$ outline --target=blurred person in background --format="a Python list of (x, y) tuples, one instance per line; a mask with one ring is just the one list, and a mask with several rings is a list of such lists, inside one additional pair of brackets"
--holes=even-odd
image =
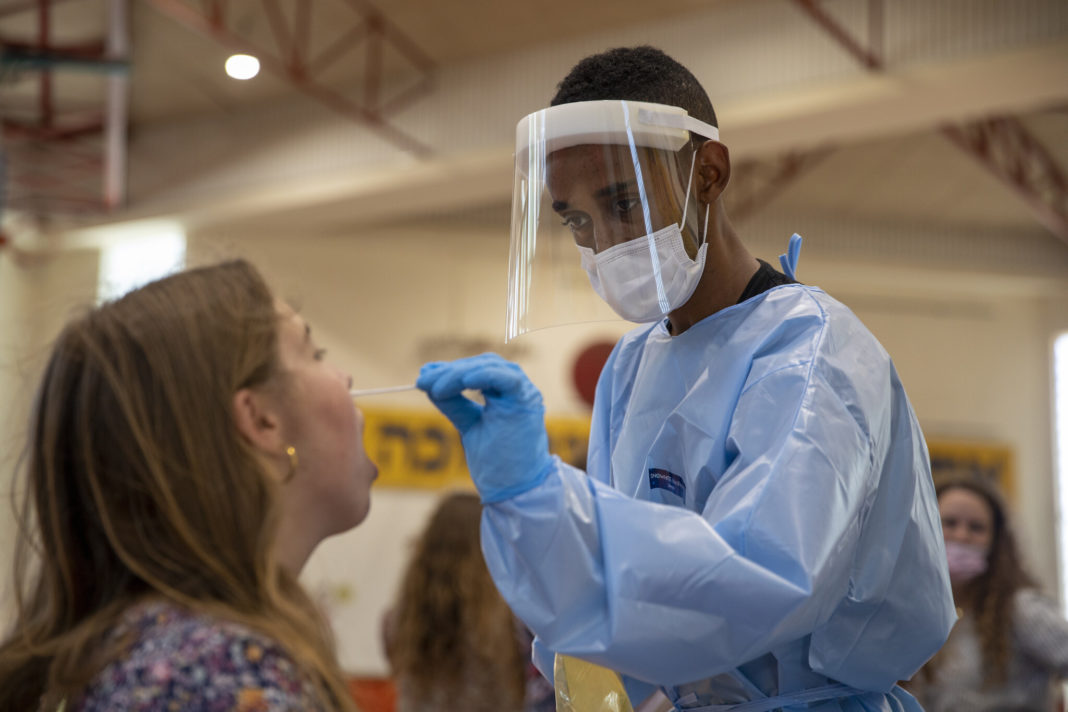
[(20, 489), (22, 504), (16, 568), (17, 619), (0, 646), (0, 710), (84, 711), (229, 710), (256, 712), (355, 709), (337, 663), (328, 626), (296, 578), (319, 541), (358, 525), (368, 514), (371, 484), (377, 473), (362, 444), (363, 417), (349, 397), (350, 377), (327, 362), (304, 319), (275, 297), (256, 270), (243, 260), (182, 272), (149, 284), (70, 321), (57, 339), (36, 395)]
[(529, 662), (530, 635), (499, 594), (483, 560), (479, 542), (480, 500), (474, 493), (456, 492), (443, 497), (416, 543), (394, 606), (383, 618), (383, 639), (397, 689), (397, 712), (440, 712), (448, 709), (469, 712), (545, 712), (555, 709), (554, 689)]
[(1025, 572), (1005, 503), (993, 485), (983, 479), (958, 477), (941, 481), (936, 488), (954, 597), (960, 617), (943, 649), (915, 677), (910, 688), (929, 712), (957, 711), (988, 712), (1004, 710), (1046, 712), (1055, 709), (1052, 682), (1068, 680), (1068, 624), (1054, 603), (1040, 594), (1033, 579)]

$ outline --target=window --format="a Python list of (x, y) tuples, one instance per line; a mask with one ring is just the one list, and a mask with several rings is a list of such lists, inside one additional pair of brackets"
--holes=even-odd
[(1068, 614), (1068, 332), (1057, 338), (1054, 345), (1054, 391), (1056, 467), (1055, 470), (1059, 543), (1058, 541), (1061, 597), (1066, 614)]
[(186, 241), (182, 228), (177, 224), (166, 222), (135, 224), (110, 234), (101, 253), (97, 295), (99, 301), (116, 298), (127, 292), (152, 280), (178, 270), (184, 266)]

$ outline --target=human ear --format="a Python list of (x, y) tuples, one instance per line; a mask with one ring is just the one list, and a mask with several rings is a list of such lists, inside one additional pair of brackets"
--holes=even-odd
[(232, 414), (237, 429), (246, 440), (255, 447), (267, 453), (277, 455), (285, 450), (281, 429), (281, 424), (270, 398), (265, 394), (250, 388), (243, 388), (234, 395), (232, 401)]
[(729, 181), (731, 168), (728, 149), (724, 144), (713, 140), (707, 140), (697, 149), (697, 186), (696, 195), (703, 204), (714, 204), (725, 189)]

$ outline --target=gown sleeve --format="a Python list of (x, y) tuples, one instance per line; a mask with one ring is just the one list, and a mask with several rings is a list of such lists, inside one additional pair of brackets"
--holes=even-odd
[[(659, 685), (673, 685), (716, 675), (809, 633), (826, 621), (849, 589), (849, 575), (866, 508), (877, 485), (868, 423), (888, 419), (887, 414), (858, 412), (858, 405), (844, 401), (840, 372), (829, 375), (809, 361), (785, 366), (746, 386), (737, 403), (726, 442), (732, 459), (700, 513), (673, 506), (633, 499), (561, 461), (542, 485), (515, 498), (485, 507), (482, 524), (483, 546), (489, 568), (503, 595), (549, 650), (580, 656), (633, 677)], [(595, 429), (592, 437), (606, 437)]]

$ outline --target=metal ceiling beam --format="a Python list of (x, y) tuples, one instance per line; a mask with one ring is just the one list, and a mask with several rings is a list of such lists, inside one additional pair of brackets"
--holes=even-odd
[[(113, 210), (124, 204), (126, 195), (127, 136), (128, 114), (128, 80), (126, 74), (112, 74), (107, 78), (104, 132), (103, 198), (106, 209)], [(107, 55), (108, 60), (125, 62), (129, 54), (128, 11), (127, 0), (108, 0), (108, 22)]]
[[(732, 217), (742, 220), (756, 213), (795, 182), (808, 170), (820, 162), (835, 149), (829, 144), (810, 151), (788, 151), (770, 159), (742, 161), (733, 168), (730, 205)], [(873, 70), (881, 68), (883, 25), (882, 0), (868, 0), (869, 34), (867, 48), (858, 41), (814, 0), (794, 0), (798, 5), (840, 42), (860, 61)]]
[(732, 166), (731, 185), (727, 200), (730, 213), (733, 218), (743, 220), (757, 212), (802, 175), (834, 151), (832, 147), (825, 147), (817, 150), (787, 152), (769, 160), (744, 160)]
[[(821, 161), (834, 149), (831, 145), (825, 144), (819, 148), (808, 151), (792, 150), (769, 159), (743, 161), (733, 168), (731, 195), (731, 212), (733, 217), (742, 220), (756, 213), (801, 177), (803, 173)], [(882, 67), (883, 22), (882, 0), (868, 0), (868, 47), (858, 41), (814, 0), (794, 0), (800, 7), (840, 42), (860, 61), (874, 71)]]
[(1048, 150), (1018, 119), (1011, 117), (994, 117), (966, 124), (942, 126), (940, 130), (949, 140), (974, 158), (1027, 205), (1037, 220), (1055, 236), (1068, 245), (1068, 182), (1065, 178), (1065, 170)]
[(103, 204), (100, 192), (100, 179), (103, 163), (98, 140), (93, 138), (80, 140), (9, 142), (7, 149), (8, 159), (8, 184), (7, 207), (41, 218), (57, 214), (74, 214), (89, 215), (102, 212)]
[(7, 156), (0, 147), (0, 249), (10, 242), (10, 239), (2, 229), (7, 192), (6, 168), (7, 164)]
[(70, 121), (57, 126), (53, 121), (51, 125), (43, 125), (38, 122), (25, 122), (7, 119), (0, 121), (4, 137), (13, 140), (40, 141), (63, 141), (80, 138), (84, 136), (98, 134), (103, 126), (103, 119), (98, 114), (78, 122)]
[[(1030, 209), (1038, 221), (1068, 245), (1068, 190), (1065, 179), (1065, 171), (1048, 151), (1018, 120), (1007, 117), (998, 117), (960, 125), (945, 125), (939, 129), (951, 142), (979, 161), (985, 168), (1014, 192)], [(793, 0), (798, 5), (871, 72), (882, 72), (885, 68), (881, 50), (882, 42), (877, 33), (882, 27), (882, 0), (868, 0), (869, 32), (869, 48), (864, 47), (820, 6), (819, 0)]]
[[(51, 71), (47, 70), (41, 72), (39, 76), (40, 122), (43, 128), (51, 128), (53, 121), (52, 92)], [(38, 24), (39, 34), (38, 39), (40, 51), (48, 51), (50, 42), (50, 0), (39, 0), (38, 9)]]
[(973, 157), (1024, 200), (1038, 219), (1055, 235), (1068, 245), (1068, 177), (1051, 153), (1014, 117), (997, 117), (961, 126), (944, 126), (941, 131), (948, 139)]
[(884, 67), (882, 53), (884, 31), (883, 17), (884, 17), (882, 0), (867, 0), (868, 36), (867, 46), (857, 39), (830, 14), (823, 8), (818, 0), (795, 0), (796, 4), (818, 24), (822, 27), (859, 61), (872, 71), (881, 71)]
[[(124, 176), (125, 162), (122, 150), (109, 152), (107, 160), (101, 157), (98, 138), (110, 116), (109, 111), (69, 110), (57, 99), (52, 81), (53, 72), (73, 67), (122, 74), (125, 82), (125, 52), (105, 54), (103, 40), (60, 46), (52, 41), (53, 20), (52, 9), (60, 0), (37, 0), (0, 8), (0, 16), (18, 11), (36, 11), (37, 35), (33, 42), (0, 39), (0, 70), (31, 71), (37, 74), (37, 94), (32, 118), (22, 120), (2, 119), (0, 127), (8, 144), (6, 205), (42, 219), (51, 214), (100, 212), (104, 209), (117, 207), (122, 203), (121, 191), (103, 195), (100, 186), (107, 183), (106, 171), (115, 176)], [(128, 0), (108, 0), (114, 8)]]
[(17, 71), (21, 70), (42, 71), (66, 69), (102, 73), (127, 73), (129, 69), (128, 61), (107, 59), (105, 55), (105, 43), (100, 41), (73, 45), (63, 45), (47, 44), (43, 49), (38, 43), (29, 43), (0, 36), (0, 71)]
[[(40, 0), (24, 0), (20, 1), (16, 0), (13, 2), (9, 2), (0, 6), (0, 18), (29, 11), (37, 8)], [(70, 0), (51, 0), (54, 6)]]
[[(197, 7), (182, 0), (146, 0), (149, 4), (168, 17), (216, 41), (231, 50), (256, 56), (264, 69), (289, 82), (298, 90), (333, 110), (369, 128), (394, 145), (424, 159), (433, 153), (431, 147), (387, 121), (387, 116), (409, 102), (429, 92), (432, 87), (433, 62), (372, 6), (363, 2), (347, 2), (359, 19), (337, 41), (323, 48), (313, 48), (309, 35), (312, 12), (323, 1), (297, 0), (295, 17), (291, 21), (286, 18), (276, 0), (262, 0), (264, 12), (275, 47), (271, 48), (259, 46), (237, 32), (227, 16), (225, 4), (217, 0), (207, 0)], [(364, 88), (362, 101), (357, 102), (327, 84), (321, 77), (344, 53), (362, 46), (364, 53)], [(407, 60), (419, 75), (416, 84), (386, 102), (381, 101), (380, 90), (383, 78), (382, 51), (388, 45)]]

